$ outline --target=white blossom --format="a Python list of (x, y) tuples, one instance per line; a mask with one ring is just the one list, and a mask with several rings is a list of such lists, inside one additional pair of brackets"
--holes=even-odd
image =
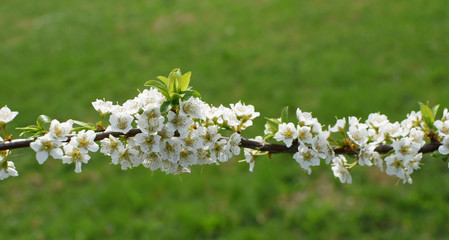
[(379, 128), (384, 125), (388, 123), (389, 122), (387, 116), (382, 114), (376, 113), (372, 113), (368, 115), (368, 119), (366, 120), (366, 124), (367, 124), (375, 128)]
[(308, 126), (298, 126), (297, 131), (297, 136), (300, 141), (304, 143), (311, 143), (312, 141), (312, 137), (311, 128)]
[(97, 143), (94, 142), (96, 136), (95, 132), (91, 130), (86, 131), (82, 130), (75, 136), (71, 138), (70, 143), (73, 147), (79, 148), (81, 151), (85, 151), (85, 152), (89, 151), (94, 152), (98, 151), (99, 147)]
[(227, 143), (227, 147), (229, 150), (233, 155), (239, 155), (241, 150), (239, 146), (240, 143), (242, 138), (241, 139), (241, 135), (237, 133), (233, 133), (229, 138), (229, 140)]
[(133, 118), (130, 114), (117, 111), (113, 111), (111, 115), (109, 121), (111, 125), (107, 128), (107, 131), (113, 131), (120, 132), (125, 134), (130, 130), (132, 129), (131, 122), (132, 124)]
[(75, 170), (76, 174), (81, 172), (81, 167), (82, 163), (87, 164), (90, 158), (86, 151), (70, 144), (65, 144), (63, 147), (65, 155), (63, 156), (62, 157), (62, 162), (66, 164), (76, 163), (75, 164)]
[(346, 123), (346, 119), (344, 118), (340, 119), (337, 119), (337, 120), (336, 124), (332, 127), (329, 127), (329, 131), (332, 132), (340, 132), (344, 131), (344, 130)]
[(349, 172), (347, 168), (344, 166), (346, 163), (347, 162), (344, 156), (340, 155), (337, 155), (332, 161), (333, 163), (332, 170), (335, 177), (338, 177), (341, 183), (347, 183), (351, 184), (352, 182), (352, 177)]
[(293, 140), (298, 138), (298, 132), (296, 128), (293, 124), (294, 123), (281, 123), (279, 126), (278, 132), (275, 134), (274, 138), (278, 141), (282, 141), (287, 145), (285, 146), (290, 147), (292, 144)]
[(5, 106), (0, 109), (0, 126), (5, 125), (9, 122), (11, 121), (17, 116), (18, 112), (16, 111), (12, 111), (6, 106)]
[(64, 141), (68, 139), (67, 135), (69, 135), (72, 129), (73, 121), (71, 120), (69, 120), (63, 123), (60, 123), (58, 120), (54, 119), (51, 121), (50, 128), (50, 136), (61, 141)]
[(183, 116), (194, 117), (192, 118), (200, 119), (204, 119), (205, 117), (203, 114), (202, 108), (200, 108), (204, 105), (202, 101), (198, 98), (191, 97), (186, 101), (182, 101), (181, 99), (179, 100), (180, 106), (180, 110), (179, 114)]
[[(7, 161), (4, 168), (3, 165), (0, 169), (0, 180), (3, 180), (11, 176), (15, 177), (19, 175), (17, 171), (13, 162), (11, 161)], [(0, 139), (1, 141), (1, 137)]]
[(296, 112), (296, 115), (298, 120), (299, 126), (307, 126), (315, 124), (317, 121), (317, 119), (312, 117), (312, 114), (309, 112), (303, 112), (298, 108)]
[(203, 127), (199, 127), (198, 129), (198, 133), (201, 138), (202, 138), (204, 146), (206, 147), (209, 146), (218, 140), (221, 136), (218, 132), (218, 130), (217, 126), (213, 125), (215, 126)]
[(151, 90), (145, 89), (136, 97), (136, 100), (140, 102), (141, 106), (144, 108), (149, 105), (151, 104), (155, 104), (159, 106), (163, 103), (166, 99), (159, 91), (153, 88), (149, 89)]
[(296, 152), (293, 156), (294, 159), (300, 164), (301, 168), (302, 168), (307, 171), (309, 175), (311, 174), (311, 170), (310, 166), (318, 166), (320, 165), (320, 161), (318, 153), (314, 150), (310, 148), (309, 148), (302, 143), (301, 143), (298, 148), (298, 152)]
[(177, 138), (168, 138), (170, 139), (165, 139), (161, 141), (160, 148), (160, 152), (159, 152), (162, 159), (174, 163), (178, 163), (180, 157), (180, 153), (183, 148), (183, 143)]
[(418, 154), (418, 152), (420, 148), (417, 143), (413, 143), (411, 138), (405, 137), (398, 140), (394, 140), (392, 145), (395, 151), (396, 157), (403, 160), (406, 162), (411, 161), (416, 154)]
[(186, 116), (178, 115), (171, 111), (167, 114), (167, 118), (168, 120), (167, 125), (166, 125), (169, 130), (169, 131), (173, 131), (177, 130), (181, 136), (183, 136), (187, 133), (188, 129), (194, 122), (192, 119)]
[(99, 151), (106, 155), (111, 156), (115, 155), (119, 155), (119, 153), (125, 151), (125, 148), (123, 143), (118, 139), (111, 135), (109, 135), (109, 138), (106, 138), (100, 141), (101, 145), (101, 150)]
[(143, 152), (148, 153), (148, 154), (152, 152), (159, 152), (160, 150), (159, 146), (161, 137), (158, 135), (150, 135), (146, 133), (138, 133), (134, 138), (136, 143), (140, 148)]
[(53, 138), (48, 134), (45, 135), (41, 137), (39, 137), (33, 142), (29, 145), (35, 152), (36, 150), (36, 158), (39, 163), (39, 164), (43, 164), (48, 158), (49, 155), (53, 157), (55, 159), (61, 159), (63, 155), (63, 152), (61, 148), (60, 148), (62, 144), (60, 141)]
[(92, 102), (92, 105), (96, 111), (100, 113), (101, 116), (104, 116), (112, 112), (115, 108), (112, 102), (111, 101), (107, 101), (98, 99), (94, 102)]
[(442, 136), (449, 136), (449, 120), (441, 121), (442, 120), (437, 120), (434, 122), (434, 126), (438, 129), (438, 133)]
[(441, 154), (445, 155), (449, 154), (449, 136), (445, 136), (442, 141), (441, 144), (443, 145), (439, 146), (438, 150)]

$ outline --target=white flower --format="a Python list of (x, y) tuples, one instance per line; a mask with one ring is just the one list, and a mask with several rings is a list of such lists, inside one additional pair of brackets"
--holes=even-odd
[(19, 175), (15, 167), (14, 163), (8, 160), (3, 169), (3, 165), (2, 168), (0, 170), (0, 180), (3, 180), (11, 176), (15, 177)]
[(119, 155), (119, 153), (125, 151), (125, 148), (122, 142), (118, 139), (111, 135), (109, 135), (109, 138), (106, 138), (100, 141), (102, 147), (101, 148), (100, 152), (101, 152), (106, 155), (110, 156), (115, 155)]
[(438, 129), (438, 133), (442, 136), (449, 136), (449, 120), (444, 121), (438, 120), (434, 122), (434, 126)]
[(380, 157), (379, 153), (375, 152), (374, 149), (376, 148), (377, 144), (369, 144), (367, 145), (362, 147), (359, 152), (358, 159), (357, 158), (359, 166), (371, 166), (373, 165), (371, 161), (373, 160), (377, 163), (378, 162)]
[(200, 165), (209, 165), (215, 163), (215, 161), (211, 160), (209, 156), (210, 153), (209, 152), (206, 148), (200, 148), (199, 150), (198, 148), (196, 153), (197, 159), (197, 164)]
[(412, 111), (411, 113), (407, 114), (407, 119), (411, 120), (414, 127), (415, 126), (420, 126), (420, 125), (422, 118), (422, 114), (419, 110), (418, 112)]
[(233, 133), (229, 138), (229, 140), (227, 143), (227, 149), (234, 155), (239, 155), (241, 150), (239, 146), (241, 139), (241, 135), (237, 133)]
[(347, 183), (351, 184), (352, 182), (352, 177), (349, 172), (347, 168), (344, 166), (347, 161), (346, 160), (344, 156), (340, 155), (337, 155), (332, 161), (334, 165), (332, 168), (334, 176), (339, 178), (340, 182), (343, 183)]
[(303, 127), (298, 126), (297, 132), (298, 134), (298, 138), (301, 142), (306, 143), (310, 143), (312, 142), (312, 138), (311, 129), (309, 126), (301, 126)]
[(125, 102), (122, 106), (122, 107), (127, 109), (127, 111), (130, 115), (134, 115), (139, 112), (140, 108), (141, 108), (141, 104), (137, 98), (135, 99), (130, 99)]
[(137, 158), (139, 153), (140, 152), (135, 149), (126, 148), (124, 151), (119, 152), (119, 154), (115, 155), (111, 155), (112, 162), (114, 165), (119, 164), (121, 165), (121, 169), (124, 170), (131, 169), (132, 167), (132, 162), (134, 162), (134, 158)]
[(329, 131), (332, 132), (343, 132), (346, 124), (346, 119), (344, 118), (340, 119), (337, 119), (337, 121), (335, 125), (333, 127), (329, 127)]
[(412, 142), (411, 138), (406, 137), (399, 140), (394, 140), (392, 144), (393, 147), (397, 156), (397, 158), (401, 159), (407, 162), (411, 161), (418, 152), (420, 148), (417, 144)]
[(315, 150), (320, 158), (325, 159), (329, 162), (325, 162), (328, 164), (331, 159), (332, 153), (333, 152), (329, 143), (327, 139), (328, 139), (330, 135), (330, 131), (323, 131), (313, 138), (312, 141), (311, 146), (312, 144), (312, 149)]
[(210, 156), (213, 161), (217, 161), (224, 162), (228, 161), (229, 159), (232, 155), (230, 151), (226, 147), (227, 143), (226, 140), (222, 139), (212, 144), (209, 148), (210, 152)]
[(67, 135), (69, 135), (72, 129), (73, 121), (71, 120), (69, 120), (63, 123), (61, 123), (57, 120), (55, 119), (51, 121), (50, 128), (50, 136), (61, 141), (63, 141), (67, 140)]
[(149, 104), (143, 113), (139, 115), (136, 115), (138, 128), (145, 132), (149, 134), (155, 134), (162, 129), (165, 118), (161, 116), (159, 106), (153, 104)]
[(149, 89), (151, 90), (146, 89), (142, 90), (144, 91), (138, 95), (136, 100), (139, 101), (142, 107), (145, 107), (151, 104), (155, 104), (159, 106), (167, 99), (157, 90), (152, 88)]
[(111, 125), (112, 126), (109, 126), (107, 130), (109, 131), (113, 131), (120, 132), (125, 134), (130, 130), (132, 129), (131, 122), (132, 124), (133, 118), (130, 114), (117, 111), (114, 111), (111, 115), (109, 121)]
[(94, 141), (96, 136), (95, 132), (91, 130), (86, 131), (82, 130), (75, 136), (71, 138), (70, 143), (73, 147), (79, 148), (81, 151), (85, 151), (85, 152), (89, 151), (94, 152), (98, 151), (99, 147)]
[(35, 151), (36, 151), (36, 158), (39, 163), (39, 164), (43, 164), (47, 159), (49, 155), (53, 157), (55, 159), (61, 159), (63, 155), (63, 152), (61, 148), (60, 148), (62, 144), (60, 141), (53, 138), (48, 134), (45, 135), (41, 137), (39, 137), (33, 142), (29, 146)]
[(302, 168), (307, 171), (309, 175), (311, 174), (311, 170), (310, 166), (318, 166), (320, 165), (320, 161), (318, 153), (314, 150), (309, 148), (302, 143), (301, 143), (299, 147), (298, 148), (298, 152), (296, 152), (293, 156), (294, 159), (300, 164), (301, 168)]
[(181, 136), (183, 136), (187, 133), (188, 129), (194, 122), (191, 118), (187, 117), (188, 116), (177, 115), (173, 112), (171, 111), (167, 114), (167, 118), (168, 120), (167, 125), (166, 125), (169, 130), (169, 131), (173, 131), (177, 130)]
[(445, 155), (449, 154), (449, 136), (445, 136), (442, 141), (441, 144), (443, 145), (439, 146), (438, 150), (441, 154)]
[(296, 112), (296, 115), (298, 120), (298, 124), (299, 126), (312, 125), (316, 123), (317, 121), (317, 119), (312, 117), (312, 114), (308, 112), (303, 112), (298, 108)]
[(160, 147), (160, 152), (159, 152), (162, 159), (174, 163), (178, 163), (180, 157), (180, 153), (183, 147), (183, 143), (177, 138), (168, 138), (170, 139), (165, 139), (161, 142)]
[(142, 165), (147, 168), (150, 168), (151, 171), (154, 171), (161, 168), (162, 166), (162, 162), (158, 153), (152, 152), (151, 153), (147, 155), (145, 159), (143, 160)]
[[(221, 111), (222, 114), (221, 114), (220, 118), (217, 119), (217, 123), (222, 124), (226, 126), (230, 126), (233, 127), (238, 126), (240, 125), (240, 121), (238, 120), (236, 115), (234, 111), (229, 108), (228, 108), (221, 106), (220, 105)], [(252, 122), (251, 123), (252, 125)]]
[(294, 139), (298, 138), (298, 132), (295, 126), (291, 123), (285, 124), (287, 123), (281, 123), (279, 126), (278, 132), (275, 134), (274, 138), (278, 141), (284, 141), (284, 142), (288, 148), (289, 147), (291, 146)]
[(231, 108), (239, 121), (241, 122), (242, 127), (246, 128), (252, 125), (252, 120), (257, 117), (260, 116), (260, 112), (255, 112), (254, 106), (252, 105), (248, 105), (242, 104), (239, 100), (239, 102), (234, 105), (235, 104), (230, 104)]
[(217, 121), (219, 117), (223, 114), (223, 108), (224, 108), (221, 104), (219, 108), (212, 106), (210, 106), (206, 104), (207, 105), (203, 105), (202, 110), (203, 111), (203, 115), (211, 122)]
[(0, 126), (5, 125), (9, 122), (11, 121), (17, 116), (18, 112), (14, 111), (13, 113), (7, 106), (5, 106), (0, 109)]
[(389, 176), (394, 175), (401, 179), (405, 180), (405, 173), (404, 168), (403, 161), (400, 159), (394, 154), (391, 155), (385, 158), (386, 168), (387, 166), (386, 172)]
[(186, 101), (182, 102), (184, 101), (179, 100), (180, 104), (180, 110), (179, 114), (183, 116), (187, 116), (199, 119), (204, 119), (205, 117), (203, 114), (202, 108), (201, 107), (205, 104), (198, 98), (191, 97)]
[(367, 125), (365, 124), (358, 124), (356, 125), (350, 125), (348, 133), (349, 138), (355, 143), (360, 146), (365, 146), (368, 141), (368, 136)]
[(203, 148), (203, 140), (201, 136), (200, 135), (198, 130), (190, 130), (183, 140), (184, 140), (184, 144), (186, 148), (190, 151), (192, 151), (198, 149)]
[(111, 101), (107, 101), (98, 99), (94, 102), (92, 102), (92, 105), (96, 111), (100, 113), (101, 116), (104, 116), (112, 112), (115, 108), (112, 102)]
[(221, 136), (218, 132), (217, 126), (213, 125), (206, 128), (204, 127), (199, 127), (198, 130), (199, 135), (202, 139), (205, 147), (209, 146), (218, 140)]
[(368, 119), (366, 121), (367, 124), (375, 128), (378, 128), (384, 125), (389, 122), (387, 116), (382, 114), (376, 113), (372, 113), (368, 115)]
[(412, 128), (410, 131), (410, 137), (412, 140), (412, 142), (418, 144), (419, 146), (423, 146), (425, 143), (425, 133), (423, 131), (416, 128)]
[(397, 138), (405, 135), (404, 130), (399, 122), (394, 122), (396, 123), (387, 123), (384, 125), (380, 127), (379, 131), (380, 133), (385, 135), (386, 138)]
[[(255, 158), (256, 156), (260, 151), (247, 148), (244, 148), (244, 154), (246, 162), (249, 163), (249, 171), (252, 172), (253, 172), (254, 167), (255, 163)], [(256, 136), (256, 138), (255, 139), (251, 139), (249, 140), (254, 140), (262, 143), (263, 141), (263, 140), (262, 136)]]
[(150, 135), (146, 133), (139, 133), (134, 137), (136, 144), (140, 147), (142, 151), (149, 154), (149, 153), (154, 152), (159, 152), (160, 150), (159, 145), (161, 137), (158, 135)]
[(190, 151), (186, 149), (184, 149), (180, 152), (179, 165), (181, 165), (183, 167), (187, 167), (196, 164), (197, 159), (196, 152), (197, 151)]
[(62, 158), (62, 162), (66, 164), (76, 163), (75, 164), (75, 170), (76, 174), (81, 172), (81, 167), (82, 163), (87, 164), (90, 158), (90, 157), (87, 153), (87, 151), (83, 151), (83, 149), (77, 148), (70, 144), (65, 144), (63, 147), (65, 154)]

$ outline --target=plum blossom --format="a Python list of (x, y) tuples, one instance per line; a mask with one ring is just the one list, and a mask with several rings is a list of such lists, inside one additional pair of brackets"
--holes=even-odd
[(75, 163), (75, 170), (76, 174), (81, 172), (81, 167), (82, 163), (87, 164), (90, 158), (91, 157), (87, 154), (87, 150), (82, 149), (77, 147), (70, 144), (65, 144), (63, 147), (65, 154), (62, 158), (62, 162), (66, 164), (70, 164)]
[(294, 125), (293, 124), (293, 123), (282, 123), (279, 125), (279, 129), (277, 133), (275, 134), (274, 138), (278, 141), (282, 141), (287, 145), (285, 146), (290, 147), (292, 144), (293, 140), (294, 140), (298, 138), (298, 131)]
[(63, 152), (61, 148), (60, 148), (62, 144), (60, 141), (53, 138), (48, 134), (45, 135), (41, 137), (39, 137), (33, 142), (29, 146), (35, 151), (36, 151), (36, 158), (39, 163), (39, 164), (43, 164), (48, 158), (50, 156), (54, 158), (55, 159), (61, 159), (63, 155)]
[(352, 182), (352, 177), (349, 172), (347, 168), (344, 166), (346, 163), (347, 162), (345, 157), (341, 155), (337, 155), (332, 161), (333, 163), (332, 170), (335, 177), (338, 177), (341, 183), (347, 183), (351, 184)]
[(63, 123), (60, 123), (58, 120), (54, 119), (53, 119), (50, 124), (50, 136), (61, 141), (64, 141), (68, 139), (67, 135), (69, 135), (72, 129), (73, 121), (71, 120), (69, 120)]
[(17, 171), (13, 162), (11, 161), (6, 161), (6, 163), (3, 163), (0, 169), (0, 180), (3, 180), (11, 176), (15, 177), (19, 175)]
[(18, 114), (18, 112), (16, 111), (12, 111), (6, 106), (5, 106), (0, 109), (0, 126), (4, 126), (5, 125), (14, 119)]

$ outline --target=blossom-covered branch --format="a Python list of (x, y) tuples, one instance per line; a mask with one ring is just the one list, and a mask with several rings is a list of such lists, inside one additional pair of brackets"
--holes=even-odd
[(290, 121), (287, 107), (282, 112), (280, 118), (267, 118), (263, 136), (258, 136), (253, 139), (244, 139), (241, 134), (245, 129), (253, 124), (253, 120), (260, 115), (252, 106), (239, 102), (228, 107), (221, 105), (217, 107), (204, 102), (198, 93), (189, 86), (191, 73), (182, 74), (179, 69), (175, 69), (167, 76), (148, 81), (145, 85), (149, 87), (121, 105), (98, 99), (91, 104), (99, 114), (101, 120), (95, 124), (71, 120), (63, 122), (41, 115), (35, 125), (19, 128), (23, 135), (29, 135), (30, 139), (12, 139), (12, 135), (8, 135), (6, 125), (19, 114), (6, 107), (0, 108), (0, 130), (6, 140), (0, 139), (0, 180), (18, 175), (11, 157), (12, 149), (30, 147), (36, 152), (36, 158), (39, 164), (44, 164), (49, 158), (61, 160), (64, 164), (74, 164), (76, 173), (82, 172), (82, 164), (87, 164), (91, 158), (89, 153), (99, 151), (110, 158), (113, 165), (120, 165), (123, 170), (132, 169), (141, 165), (153, 171), (158, 170), (171, 174), (189, 173), (193, 165), (219, 164), (239, 155), (243, 147), (246, 162), (250, 164), (250, 171), (253, 171), (256, 158), (277, 153), (290, 153), (304, 171), (311, 175), (312, 167), (325, 163), (330, 165), (334, 175), (343, 183), (352, 183), (350, 171), (357, 166), (376, 166), (389, 175), (394, 175), (405, 182), (412, 183), (411, 174), (420, 168), (423, 154), (437, 151), (442, 155), (449, 154), (449, 112), (445, 108), (441, 119), (436, 120), (438, 106), (431, 108), (423, 104), (418, 112), (412, 111), (402, 122), (390, 122), (386, 116), (379, 113), (371, 113), (365, 121), (355, 117), (341, 118), (334, 125), (324, 126), (308, 112), (297, 109), (294, 121)]

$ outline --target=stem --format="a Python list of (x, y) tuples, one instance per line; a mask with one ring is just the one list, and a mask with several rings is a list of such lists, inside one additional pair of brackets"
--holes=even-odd
[[(253, 149), (272, 154), (283, 153), (295, 153), (298, 151), (299, 141), (294, 141), (291, 147), (287, 147), (283, 144), (260, 142), (254, 140), (250, 140), (242, 138), (240, 143), (240, 147)], [(0, 151), (4, 150), (22, 148), (30, 147), (30, 143), (36, 139), (17, 139), (10, 141), (4, 142), (0, 142)], [(120, 132), (105, 131), (96, 133), (95, 141), (99, 141), (103, 139), (107, 138), (111, 135), (115, 137), (123, 136), (126, 137), (132, 137), (136, 135), (142, 131), (140, 129), (134, 128), (129, 131), (128, 133), (124, 134)], [(442, 144), (439, 142), (432, 142), (424, 145), (418, 152), (425, 153), (430, 153), (436, 151)], [(390, 144), (380, 144), (373, 150), (381, 154), (385, 154), (394, 149)], [(334, 154), (339, 154), (354, 155), (355, 153), (353, 150), (349, 151), (341, 147), (337, 147), (332, 150), (336, 153)], [(67, 142), (71, 140), (69, 139), (75, 135), (70, 135), (66, 141)]]

